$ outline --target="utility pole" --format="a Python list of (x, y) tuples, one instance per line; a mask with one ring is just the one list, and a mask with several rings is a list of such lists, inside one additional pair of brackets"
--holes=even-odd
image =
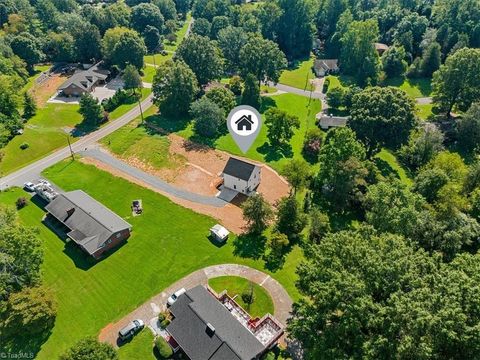
[(74, 153), (72, 149), (70, 139), (70, 135), (67, 135), (67, 140), (70, 151), (70, 153), (73, 161), (74, 159), (75, 161), (74, 154)]
[(144, 123), (144, 119), (142, 107), (141, 102), (141, 95), (138, 100), (139, 107), (141, 116), (141, 121), (142, 125)]

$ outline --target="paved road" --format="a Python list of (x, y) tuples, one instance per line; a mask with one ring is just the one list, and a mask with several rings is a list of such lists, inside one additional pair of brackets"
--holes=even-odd
[(206, 196), (194, 193), (175, 187), (155, 176), (147, 173), (135, 167), (129, 165), (123, 161), (98, 148), (90, 148), (80, 153), (85, 156), (91, 157), (113, 167), (118, 170), (143, 182), (162, 192), (165, 192), (179, 198), (201, 204), (217, 207), (223, 207), (228, 203), (214, 196)]
[[(22, 186), (24, 182), (38, 178), (43, 170), (49, 167), (67, 157), (70, 156), (70, 151), (68, 145), (62, 149), (58, 150), (47, 156), (10, 174), (0, 178), (0, 191), (12, 186)], [(140, 111), (138, 107), (134, 108), (119, 118), (111, 122), (105, 126), (83, 137), (72, 145), (72, 150), (76, 153), (90, 146), (99, 140), (115, 131), (128, 123), (132, 120), (140, 115)], [(143, 111), (147, 110), (152, 104), (153, 95), (149, 95), (142, 103), (142, 107)]]
[(286, 85), (278, 83), (279, 84), (268, 83), (268, 86), (271, 86), (276, 88), (276, 89), (284, 92), (296, 94), (302, 96), (308, 97), (310, 98), (324, 100), (325, 98), (325, 94), (318, 92), (305, 90)]
[(289, 317), (292, 307), (292, 300), (282, 285), (268, 275), (255, 269), (246, 266), (235, 264), (222, 264), (208, 267), (194, 272), (171, 285), (162, 292), (152, 298), (117, 322), (106, 326), (99, 334), (99, 340), (117, 346), (117, 341), (118, 331), (132, 320), (137, 319), (141, 319), (153, 329), (156, 329), (157, 317), (159, 312), (164, 310), (167, 298), (174, 292), (182, 287), (188, 289), (200, 285), (207, 285), (209, 279), (221, 276), (238, 276), (249, 280), (262, 286), (270, 295), (274, 303), (274, 317), (284, 325)]

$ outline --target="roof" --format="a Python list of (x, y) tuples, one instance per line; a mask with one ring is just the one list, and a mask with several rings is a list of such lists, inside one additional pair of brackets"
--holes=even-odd
[(316, 59), (314, 63), (314, 67), (315, 69), (319, 69), (321, 68), (326, 71), (330, 70), (334, 70), (338, 69), (338, 59)]
[(86, 70), (78, 71), (74, 74), (61, 85), (58, 89), (63, 90), (73, 85), (87, 91), (95, 84), (100, 80), (105, 80), (108, 76), (110, 72), (99, 68), (100, 62)]
[[(180, 296), (170, 308), (174, 318), (167, 328), (167, 330), (191, 360), (250, 360), (262, 353), (265, 349), (258, 339), (247, 329), (211, 294), (202, 285), (198, 285)], [(207, 332), (207, 324), (211, 325), (215, 330), (213, 334)]]
[(230, 157), (223, 171), (223, 173), (243, 180), (248, 181), (256, 167), (256, 165), (236, 158)]
[(65, 225), (71, 230), (67, 235), (74, 241), (85, 249), (90, 254), (95, 253), (103, 244), (107, 240), (115, 233), (131, 228), (131, 225), (109, 209), (81, 190), (77, 190), (60, 194), (46, 206), (46, 210)]
[(374, 45), (376, 50), (379, 51), (377, 50), (385, 51), (389, 49), (389, 46), (385, 44), (381, 43), (375, 43)]
[(321, 112), (316, 115), (317, 120), (318, 118), (319, 120), (319, 124), (321, 128), (338, 127), (342, 127), (346, 126), (348, 119), (347, 117), (336, 116), (330, 115), (325, 115), (325, 114)]
[(218, 236), (218, 237), (223, 239), (227, 237), (229, 235), (229, 231), (225, 228), (222, 226), (218, 224), (216, 224), (209, 230), (212, 232)]

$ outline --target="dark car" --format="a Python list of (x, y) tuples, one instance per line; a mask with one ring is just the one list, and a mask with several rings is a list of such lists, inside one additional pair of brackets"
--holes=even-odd
[(118, 334), (120, 339), (120, 340), (124, 341), (128, 340), (134, 336), (137, 333), (143, 329), (145, 325), (143, 321), (139, 319), (136, 319), (131, 322), (126, 326), (120, 330)]

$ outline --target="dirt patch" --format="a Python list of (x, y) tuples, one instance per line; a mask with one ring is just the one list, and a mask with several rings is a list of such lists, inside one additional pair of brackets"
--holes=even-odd
[(31, 94), (35, 100), (38, 107), (44, 107), (48, 99), (49, 99), (56, 93), (58, 88), (68, 77), (58, 74), (50, 74), (47, 79), (40, 84), (35, 84), (30, 90)]

